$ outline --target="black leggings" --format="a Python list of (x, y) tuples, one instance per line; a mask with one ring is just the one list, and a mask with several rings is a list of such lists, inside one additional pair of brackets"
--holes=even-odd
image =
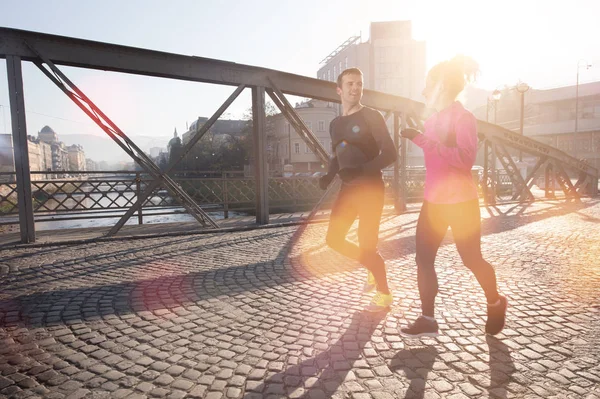
[[(377, 249), (380, 221), (384, 203), (384, 184), (382, 180), (374, 180), (372, 181), (365, 181), (355, 185), (343, 184), (337, 198), (332, 207), (329, 226), (326, 239), (327, 244), (333, 249), (345, 256), (358, 261), (374, 274), (378, 290), (388, 293), (385, 264)], [(358, 229), (358, 236), (359, 246), (346, 240), (346, 235), (357, 217), (359, 218)]]
[(498, 299), (495, 271), (491, 265), (483, 259), (480, 246), (481, 240), (481, 226), (478, 200), (454, 204), (434, 204), (424, 201), (418, 220), (416, 232), (416, 255), (418, 287), (422, 305), (422, 315), (433, 317), (435, 298), (438, 292), (438, 282), (435, 270), (434, 263), (438, 249), (449, 227), (451, 228), (456, 246), (465, 266), (471, 270), (485, 293), (488, 303), (495, 303)]

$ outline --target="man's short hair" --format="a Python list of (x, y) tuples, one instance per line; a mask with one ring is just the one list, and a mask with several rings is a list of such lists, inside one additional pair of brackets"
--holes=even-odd
[(343, 71), (338, 75), (337, 80), (337, 86), (341, 88), (342, 86), (342, 81), (343, 77), (347, 75), (352, 74), (363, 76), (363, 75), (362, 71), (358, 68), (348, 68)]

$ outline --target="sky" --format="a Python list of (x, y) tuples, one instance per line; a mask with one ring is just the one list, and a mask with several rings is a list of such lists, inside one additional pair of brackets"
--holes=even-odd
[[(414, 39), (426, 41), (428, 68), (457, 54), (469, 55), (480, 63), (481, 74), (475, 86), (489, 90), (523, 81), (537, 90), (575, 84), (578, 60), (584, 60), (593, 65), (590, 69), (580, 68), (580, 83), (600, 80), (600, 25), (596, 22), (600, 11), (600, 0), (518, 0), (491, 1), (483, 0), (431, 0), (427, 1), (375, 0), (305, 0), (301, 1), (245, 0), (214, 1), (210, 0), (127, 0), (80, 1), (0, 0), (0, 26), (61, 35), (253, 65), (314, 77), (321, 61), (349, 37), (360, 34), (365, 42), (369, 37), (369, 23), (373, 21), (412, 20)], [(62, 67), (63, 72), (81, 89), (127, 134), (133, 136), (170, 136), (176, 128), (180, 135), (199, 116), (211, 116), (234, 89), (230, 87)], [(105, 134), (32, 64), (24, 63), (23, 67), (28, 134), (35, 135), (45, 125), (49, 125), (59, 134)], [(10, 115), (5, 61), (0, 59), (0, 133), (10, 133)], [(227, 111), (226, 118), (240, 118), (250, 106), (250, 93), (244, 93)]]

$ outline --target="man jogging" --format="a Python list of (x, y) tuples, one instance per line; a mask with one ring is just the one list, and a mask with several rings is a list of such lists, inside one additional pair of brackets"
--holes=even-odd
[[(351, 68), (343, 71), (337, 78), (337, 92), (341, 99), (343, 114), (335, 118), (330, 125), (330, 134), (333, 145), (332, 156), (327, 174), (320, 179), (320, 187), (325, 190), (338, 173), (342, 181), (342, 187), (332, 208), (326, 242), (330, 247), (343, 255), (358, 261), (368, 269), (368, 277), (363, 292), (377, 291), (366, 310), (374, 312), (389, 309), (393, 301), (387, 282), (385, 262), (377, 250), (380, 220), (384, 203), (384, 184), (381, 170), (394, 162), (398, 155), (382, 115), (378, 111), (361, 105), (363, 90), (363, 74), (358, 68)], [(359, 246), (346, 240), (346, 235), (357, 217), (359, 218), (358, 233)]]

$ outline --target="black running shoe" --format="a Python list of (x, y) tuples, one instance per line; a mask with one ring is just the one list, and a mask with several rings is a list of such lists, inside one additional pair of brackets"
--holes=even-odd
[(401, 335), (409, 337), (438, 336), (439, 330), (437, 321), (426, 318), (423, 316), (419, 316), (413, 323), (408, 326), (400, 329)]
[(485, 330), (486, 334), (495, 335), (501, 332), (504, 327), (505, 323), (505, 319), (507, 307), (507, 299), (504, 295), (499, 295), (499, 301), (493, 305), (487, 304), (487, 320)]

